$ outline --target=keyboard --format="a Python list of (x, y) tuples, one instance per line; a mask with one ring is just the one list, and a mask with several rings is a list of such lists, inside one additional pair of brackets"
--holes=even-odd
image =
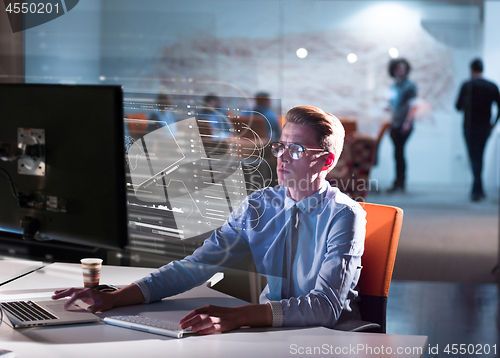
[(187, 334), (192, 334), (196, 333), (189, 329), (183, 330), (178, 323), (154, 319), (148, 317), (138, 316), (112, 316), (104, 318), (105, 323), (118, 326), (147, 332), (177, 338), (181, 338)]
[(15, 302), (3, 302), (0, 304), (3, 309), (11, 314), (16, 317), (19, 321), (24, 322), (32, 321), (51, 320), (58, 318), (46, 310), (42, 307), (31, 301), (17, 301)]

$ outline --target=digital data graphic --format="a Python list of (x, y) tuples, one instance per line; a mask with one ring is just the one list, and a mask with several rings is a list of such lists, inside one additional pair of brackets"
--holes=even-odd
[(128, 171), (129, 247), (137, 250), (166, 255), (183, 257), (202, 244), (203, 240), (224, 223), (229, 214), (239, 206), (249, 193), (272, 184), (274, 179), (272, 159), (268, 154), (270, 125), (264, 116), (254, 111), (233, 107), (207, 109), (200, 98), (193, 96), (170, 96), (160, 104), (156, 97), (142, 94), (127, 94), (125, 98), (125, 142)]

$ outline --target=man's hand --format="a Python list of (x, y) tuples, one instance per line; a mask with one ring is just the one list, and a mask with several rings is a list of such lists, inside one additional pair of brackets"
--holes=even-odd
[(89, 305), (88, 310), (93, 313), (100, 311), (105, 311), (110, 309), (114, 307), (115, 298), (108, 292), (103, 292), (89, 288), (69, 288), (71, 289), (59, 290), (54, 292), (52, 299), (59, 299), (65, 297), (70, 297), (63, 305), (64, 309), (68, 309), (74, 301), (78, 300), (78, 299)]
[(191, 327), (191, 330), (195, 331), (202, 335), (225, 332), (236, 329), (243, 326), (272, 326), (272, 312), (269, 304), (262, 304), (260, 305), (252, 305), (236, 307), (232, 308), (215, 306), (209, 305), (193, 310), (180, 320), (180, 324), (183, 329)]
[(64, 309), (66, 309), (74, 302), (79, 299), (89, 305), (88, 310), (93, 313), (100, 311), (105, 311), (115, 307), (144, 303), (144, 297), (139, 287), (134, 283), (119, 290), (111, 292), (103, 292), (89, 288), (73, 288), (55, 291), (51, 299), (59, 299), (65, 297), (70, 297), (64, 305)]

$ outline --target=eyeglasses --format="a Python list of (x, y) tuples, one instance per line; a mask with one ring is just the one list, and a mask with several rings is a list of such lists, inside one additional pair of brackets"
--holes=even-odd
[(307, 150), (311, 151), (315, 151), (328, 152), (323, 149), (311, 148), (307, 148), (299, 144), (291, 143), (287, 145), (281, 142), (272, 142), (271, 145), (271, 150), (272, 154), (276, 157), (281, 157), (287, 148), (292, 159), (296, 160), (300, 159)]

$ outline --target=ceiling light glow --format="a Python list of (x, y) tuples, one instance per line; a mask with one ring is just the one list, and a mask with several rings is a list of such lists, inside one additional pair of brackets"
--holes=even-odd
[(296, 52), (297, 57), (302, 58), (303, 58), (307, 57), (308, 53), (308, 51), (304, 48), (299, 48)]
[(397, 48), (393, 47), (391, 47), (388, 52), (389, 52), (389, 56), (394, 59), (398, 57), (399, 56), (399, 52)]
[(357, 55), (353, 53), (349, 53), (347, 57), (347, 61), (350, 63), (355, 63), (358, 59)]

